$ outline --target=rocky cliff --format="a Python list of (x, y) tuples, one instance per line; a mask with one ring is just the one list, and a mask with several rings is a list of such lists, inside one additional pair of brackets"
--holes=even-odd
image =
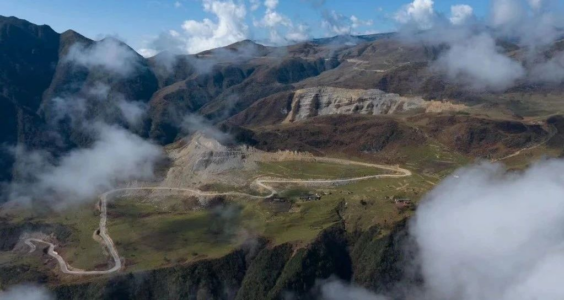
[(317, 116), (340, 114), (360, 114), (373, 115), (392, 114), (426, 106), (425, 101), (421, 98), (415, 97), (411, 98), (405, 97), (395, 94), (390, 94), (377, 90), (372, 89), (368, 90), (335, 88), (331, 87), (313, 87), (299, 90), (295, 92), (292, 102), (290, 111), (285, 121), (290, 122), (298, 121)]

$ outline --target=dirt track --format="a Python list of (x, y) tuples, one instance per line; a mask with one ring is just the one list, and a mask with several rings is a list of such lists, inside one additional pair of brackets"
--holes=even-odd
[(111, 237), (109, 236), (107, 228), (107, 205), (108, 197), (113, 194), (126, 191), (136, 191), (141, 190), (154, 191), (163, 190), (185, 192), (200, 196), (240, 196), (249, 197), (255, 199), (262, 199), (271, 197), (278, 192), (268, 183), (322, 184), (343, 183), (381, 178), (399, 178), (411, 176), (413, 172), (396, 166), (390, 166), (375, 164), (364, 163), (340, 159), (328, 158), (311, 158), (319, 162), (327, 162), (348, 165), (356, 165), (381, 169), (396, 172), (396, 174), (384, 174), (344, 179), (324, 180), (307, 180), (285, 179), (257, 179), (253, 182), (271, 193), (267, 196), (259, 196), (236, 192), (204, 192), (196, 189), (184, 188), (152, 187), (136, 187), (115, 189), (106, 192), (100, 196), (100, 217), (99, 234), (114, 261), (114, 267), (103, 271), (87, 271), (76, 269), (71, 266), (54, 250), (56, 246), (54, 244), (39, 239), (31, 238), (25, 240), (24, 243), (30, 247), (30, 253), (34, 252), (37, 248), (34, 243), (40, 243), (49, 245), (48, 254), (57, 260), (61, 270), (64, 274), (79, 275), (103, 275), (113, 273), (119, 271), (122, 267), (122, 261)]

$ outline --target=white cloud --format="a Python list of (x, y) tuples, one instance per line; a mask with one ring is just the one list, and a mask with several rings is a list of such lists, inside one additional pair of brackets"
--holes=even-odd
[(13, 201), (24, 202), (30, 199), (38, 199), (49, 200), (57, 207), (63, 207), (72, 202), (91, 200), (101, 192), (111, 189), (118, 183), (137, 179), (144, 180), (152, 178), (153, 174), (153, 167), (162, 154), (160, 147), (148, 142), (124, 129), (96, 122), (91, 128), (96, 134), (95, 141), (91, 147), (74, 150), (62, 157), (57, 164), (53, 164), (45, 153), (34, 151), (30, 152), (22, 148), (17, 149), (16, 156), (18, 160), (15, 167), (17, 171), (27, 175), (33, 180), (29, 182), (20, 182), (12, 184), (10, 199)]
[(36, 286), (32, 285), (21, 285), (12, 287), (4, 291), (0, 291), (0, 299), (5, 300), (53, 300), (54, 298), (49, 292), (46, 288)]
[(564, 52), (562, 52), (544, 62), (534, 65), (532, 69), (529, 77), (532, 82), (546, 82), (555, 84), (559, 83), (564, 82)]
[(544, 4), (544, 1), (542, 0), (528, 0), (529, 5), (535, 10), (538, 10), (542, 8)]
[(370, 20), (365, 21), (361, 20), (354, 15), (353, 14), (350, 18), (351, 23), (351, 27), (354, 29), (364, 26), (372, 26), (374, 21)]
[(276, 11), (269, 9), (268, 8), (264, 16), (260, 21), (255, 23), (255, 26), (274, 27), (281, 25), (286, 26), (290, 26), (292, 23), (290, 19), (280, 14)]
[(153, 49), (145, 48), (141, 48), (136, 51), (141, 55), (146, 58), (149, 58), (154, 56), (158, 54), (158, 51), (157, 51)]
[[(396, 19), (402, 26), (400, 32), (402, 38), (407, 41), (432, 45), (446, 45), (451, 49), (441, 53), (437, 63), (445, 71), (449, 78), (472, 89), (504, 90), (513, 86), (522, 79), (531, 82), (538, 82), (558, 83), (563, 81), (563, 68), (559, 56), (546, 61), (544, 53), (553, 43), (564, 35), (564, 19), (560, 17), (562, 12), (556, 1), (530, 0), (493, 0), (490, 15), (483, 23), (474, 16), (472, 7), (463, 4), (451, 6), (451, 14), (448, 20), (433, 10), (433, 0), (416, 0), (402, 8), (396, 15)], [(521, 47), (523, 62), (517, 62), (495, 46), (497, 40), (510, 40)], [(523, 67), (527, 65), (527, 73)]]
[(135, 101), (129, 101), (120, 93), (111, 90), (110, 86), (96, 81), (93, 85), (83, 89), (83, 95), (74, 97), (57, 97), (52, 100), (52, 105), (49, 109), (50, 120), (53, 126), (58, 126), (58, 123), (65, 118), (70, 118), (72, 126), (85, 128), (89, 124), (85, 124), (85, 120), (93, 117), (91, 108), (94, 106), (98, 108), (96, 110), (100, 119), (109, 118), (114, 122), (127, 123), (131, 129), (138, 129), (146, 115), (148, 107), (145, 102)]
[(122, 94), (111, 91), (110, 87), (100, 82), (84, 89), (81, 96), (54, 99), (47, 112), (51, 115), (49, 124), (55, 128), (59, 128), (59, 121), (66, 117), (70, 119), (68, 125), (80, 132), (81, 138), (92, 141), (91, 146), (74, 149), (61, 157), (55, 158), (45, 151), (31, 151), (21, 146), (12, 150), (16, 160), (14, 168), (21, 176), (9, 186), (8, 198), (12, 201), (22, 203), (38, 199), (49, 201), (56, 207), (63, 207), (72, 202), (92, 200), (98, 194), (123, 182), (138, 179), (151, 179), (153, 174), (153, 166), (161, 157), (161, 148), (121, 127), (106, 124), (105, 122), (127, 124), (130, 129), (139, 129), (147, 111), (147, 105), (141, 102), (127, 101)]
[(492, 0), (492, 6), (490, 20), (491, 27), (496, 28), (496, 37), (508, 38), (518, 42), (519, 44), (530, 48), (534, 51), (539, 47), (545, 47), (563, 36), (564, 32), (564, 20), (562, 17), (562, 9), (558, 1), (525, 0)]
[(486, 34), (480, 34), (455, 44), (443, 55), (438, 59), (438, 66), (442, 68), (451, 79), (467, 85), (468, 88), (475, 89), (503, 90), (513, 85), (515, 81), (521, 78), (525, 75), (524, 69), (520, 63), (513, 60), (498, 51), (495, 41), (492, 37)]
[(412, 3), (408, 4), (403, 7), (396, 13), (395, 18), (396, 21), (402, 24), (411, 25), (415, 26), (420, 29), (428, 29), (432, 27), (434, 23), (436, 16), (434, 9), (434, 0), (414, 0)]
[(272, 10), (276, 9), (276, 8), (278, 5), (278, 0), (265, 0), (264, 5), (265, 5), (267, 9)]
[(237, 3), (232, 0), (203, 0), (203, 7), (205, 12), (213, 14), (216, 20), (206, 18), (200, 21), (194, 20), (187, 20), (182, 25), (183, 32), (171, 31), (162, 34), (147, 47), (142, 48), (143, 53), (149, 55), (159, 51), (167, 50), (171, 48), (175, 51), (180, 50), (187, 53), (196, 53), (207, 50), (225, 46), (249, 38), (249, 28), (245, 21), (247, 11), (244, 3), (240, 2)]
[(128, 101), (124, 98), (120, 97), (116, 103), (118, 109), (124, 119), (131, 128), (140, 128), (142, 122), (148, 111), (148, 107), (146, 103), (138, 101)]
[(420, 250), (422, 268), (428, 299), (449, 299), (472, 300), (482, 299), (523, 300), (536, 299), (555, 300), (564, 298), (564, 286), (558, 282), (564, 275), (564, 191), (563, 161), (545, 161), (523, 172), (507, 174), (502, 166), (486, 164), (459, 171), (456, 176), (446, 180), (426, 197), (419, 207), (411, 229)]
[(524, 8), (520, 0), (492, 0), (491, 17), (491, 22), (494, 27), (498, 27), (511, 26), (520, 21), (521, 21), (525, 14)]
[(178, 1), (177, 0), (174, 4), (175, 8), (179, 8), (182, 7), (182, 3)]
[(285, 38), (289, 41), (295, 42), (304, 41), (310, 39), (311, 37), (309, 33), (309, 28), (307, 25), (303, 24), (298, 24), (297, 26), (293, 26), (287, 33)]
[(296, 24), (288, 17), (279, 13), (276, 9), (278, 5), (278, 0), (266, 0), (264, 3), (266, 10), (262, 19), (253, 22), (254, 27), (268, 28), (270, 43), (276, 45), (284, 45), (290, 42), (302, 41), (309, 38), (309, 28), (303, 24)]
[(194, 114), (189, 114), (184, 116), (180, 125), (182, 130), (183, 134), (188, 135), (198, 132), (214, 139), (223, 143), (230, 141), (231, 137), (227, 134), (214, 127), (212, 123), (208, 120), (200, 115)]
[(388, 298), (382, 296), (376, 295), (369, 291), (363, 288), (350, 285), (338, 280), (331, 279), (326, 282), (322, 283), (320, 290), (321, 290), (321, 299), (324, 300), (387, 300)]
[(451, 15), (449, 19), (452, 24), (455, 25), (463, 25), (465, 24), (474, 17), (473, 9), (472, 7), (468, 5), (463, 4), (461, 5), (455, 5), (451, 7)]
[(334, 11), (324, 13), (324, 18), (322, 22), (322, 27), (327, 31), (329, 36), (332, 35), (344, 35), (351, 34), (351, 27), (347, 19), (344, 15), (340, 14)]
[(354, 15), (348, 17), (339, 13), (335, 11), (323, 11), (323, 17), (322, 26), (326, 31), (328, 36), (337, 35), (341, 35), (358, 34), (361, 33), (355, 29), (359, 29), (357, 28), (372, 26), (374, 21), (370, 20), (361, 20)]
[(259, 9), (261, 4), (261, 1), (259, 0), (250, 0), (250, 7), (251, 11), (255, 11)]
[(130, 75), (135, 69), (138, 63), (138, 57), (135, 52), (131, 50), (128, 46), (113, 38), (107, 38), (88, 46), (78, 43), (72, 45), (64, 59), (64, 61), (73, 63), (84, 66), (88, 68), (102, 68), (108, 71), (125, 76)]

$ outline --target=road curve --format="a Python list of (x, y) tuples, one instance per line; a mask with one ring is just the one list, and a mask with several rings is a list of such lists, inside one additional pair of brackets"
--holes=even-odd
[(29, 253), (34, 252), (37, 248), (35, 243), (41, 243), (49, 246), (48, 255), (56, 259), (62, 272), (66, 274), (77, 275), (104, 275), (113, 273), (119, 271), (122, 267), (122, 262), (114, 243), (108, 233), (107, 226), (107, 202), (110, 195), (126, 191), (143, 191), (141, 190), (154, 191), (163, 190), (185, 192), (191, 193), (200, 196), (240, 196), (249, 197), (255, 199), (263, 199), (271, 197), (278, 192), (269, 184), (291, 183), (302, 184), (338, 184), (371, 179), (388, 178), (399, 178), (411, 176), (413, 172), (396, 166), (391, 166), (358, 162), (340, 159), (330, 158), (312, 158), (313, 161), (324, 162), (371, 167), (395, 172), (395, 174), (383, 174), (344, 179), (324, 180), (326, 179), (314, 180), (280, 179), (264, 179), (258, 178), (253, 182), (271, 193), (267, 196), (259, 196), (236, 192), (206, 192), (195, 189), (185, 188), (153, 187), (139, 187), (121, 188), (108, 191), (100, 196), (100, 212), (99, 235), (102, 239), (114, 262), (114, 266), (108, 270), (96, 271), (85, 271), (74, 268), (67, 263), (55, 250), (55, 245), (49, 242), (34, 238), (28, 238), (24, 242), (30, 249)]

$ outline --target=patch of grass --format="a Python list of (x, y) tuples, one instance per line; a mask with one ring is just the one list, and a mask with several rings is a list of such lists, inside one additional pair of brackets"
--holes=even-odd
[(61, 211), (37, 218), (36, 220), (41, 222), (53, 224), (60, 224), (72, 228), (72, 234), (68, 242), (63, 245), (57, 250), (71, 266), (81, 269), (92, 270), (98, 266), (105, 268), (109, 257), (105, 255), (105, 251), (101, 244), (93, 239), (93, 234), (99, 227), (100, 218), (99, 213), (95, 208), (96, 201), (90, 202), (70, 207)]
[(504, 160), (500, 162), (506, 165), (508, 169), (518, 170), (522, 170), (527, 168), (533, 163), (538, 161), (544, 158), (555, 158), (559, 156), (561, 152), (559, 149), (549, 148), (545, 146), (542, 146), (537, 148), (523, 151), (518, 155)]
[(246, 204), (244, 212), (245, 217), (243, 225), (249, 228), (274, 242), (275, 245), (281, 244), (289, 242), (306, 243), (315, 238), (319, 232), (340, 220), (337, 210), (340, 200), (330, 199), (321, 201), (302, 203), (294, 203), (291, 210), (282, 213), (269, 210), (267, 206), (263, 206), (255, 204)]
[(386, 171), (380, 169), (363, 166), (353, 165), (346, 165), (333, 163), (321, 162), (295, 161), (284, 161), (280, 162), (265, 162), (259, 163), (259, 173), (287, 178), (298, 179), (338, 179), (359, 177), (382, 174), (386, 172)]
[(265, 196), (269, 194), (267, 193), (263, 193), (261, 194), (260, 192), (253, 189), (249, 186), (236, 186), (223, 183), (213, 183), (209, 184), (206, 184), (202, 186), (199, 187), (200, 190), (205, 191), (210, 191), (222, 193), (233, 192), (237, 192), (252, 195), (261, 196)]
[[(203, 258), (221, 257), (236, 248), (239, 242), (236, 235), (239, 227), (241, 211), (236, 204), (214, 209), (186, 212), (163, 212), (156, 214), (147, 213), (156, 206), (133, 199), (117, 199), (109, 212), (117, 217), (108, 220), (109, 231), (118, 249), (127, 259), (128, 270), (144, 270), (172, 264), (184, 263)], [(123, 213), (129, 209), (130, 213)]]

